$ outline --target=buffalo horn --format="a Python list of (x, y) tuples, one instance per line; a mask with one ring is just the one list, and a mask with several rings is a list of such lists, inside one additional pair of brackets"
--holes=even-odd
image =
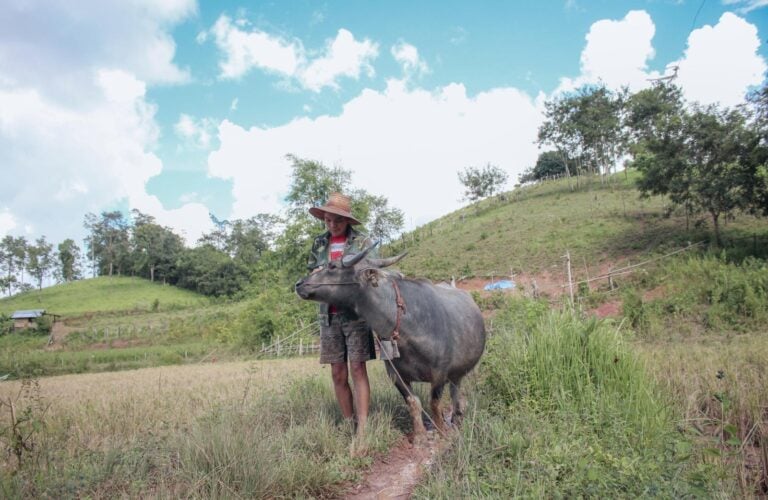
[(346, 268), (351, 267), (358, 263), (361, 260), (374, 248), (378, 245), (378, 241), (377, 241), (362, 251), (356, 254), (343, 256), (341, 261), (342, 267)]
[(383, 258), (369, 259), (369, 261), (374, 267), (381, 268), (387, 267), (394, 264), (398, 262), (407, 255), (407, 251), (401, 254), (393, 257), (387, 258)]

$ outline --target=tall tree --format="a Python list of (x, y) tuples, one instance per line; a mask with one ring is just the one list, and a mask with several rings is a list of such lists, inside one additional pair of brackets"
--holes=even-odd
[(37, 239), (34, 245), (28, 245), (27, 267), (31, 276), (36, 280), (38, 289), (42, 289), (42, 284), (45, 277), (49, 276), (54, 265), (53, 245), (47, 242), (45, 236)]
[(79, 264), (81, 256), (81, 250), (74, 240), (70, 239), (66, 239), (58, 245), (58, 266), (57, 273), (60, 280), (64, 282), (70, 282), (81, 278), (81, 274)]
[(156, 278), (161, 278), (167, 282), (177, 258), (183, 247), (183, 240), (169, 228), (158, 225), (154, 217), (142, 213), (136, 209), (132, 209), (133, 222), (132, 233), (132, 252), (131, 261), (133, 265), (133, 271), (140, 276), (147, 278), (154, 282)]
[(130, 251), (129, 225), (121, 211), (113, 211), (109, 212), (102, 212), (100, 218), (91, 213), (86, 214), (84, 225), (91, 233), (88, 240), (89, 252), (94, 260), (98, 265), (99, 274), (111, 276), (121, 272), (121, 266), (126, 265), (126, 258)]
[(10, 235), (6, 235), (0, 242), (0, 266), (5, 275), (4, 284), (7, 295), (12, 295), (14, 289), (23, 285), (23, 271), (26, 259), (27, 249), (27, 240), (23, 237), (14, 237)]
[[(612, 92), (604, 86), (588, 85), (549, 101), (545, 102), (545, 119), (538, 131), (538, 145), (555, 148), (566, 166), (566, 176), (582, 171), (607, 174), (614, 168), (619, 157), (623, 154), (626, 143), (623, 132), (622, 123), (624, 104), (627, 92)], [(573, 170), (569, 164), (572, 160), (576, 163)]]
[(385, 243), (391, 241), (403, 227), (404, 221), (404, 216), (402, 211), (398, 208), (390, 207), (387, 197), (373, 195), (360, 188), (351, 192), (353, 203), (353, 212), (363, 224), (365, 230), (373, 240)]
[(702, 107), (694, 105), (689, 112), (683, 108), (676, 90), (661, 86), (634, 99), (635, 108), (628, 113), (637, 142), (633, 149), (635, 156), (633, 163), (643, 174), (637, 185), (643, 193), (667, 195), (672, 202), (685, 208), (687, 213), (705, 212), (711, 218), (716, 242), (721, 245), (720, 216), (738, 208), (746, 208), (750, 203), (746, 186), (750, 183), (749, 162), (751, 146), (754, 142), (746, 125), (746, 117), (737, 110), (723, 110), (715, 106)]
[(328, 168), (318, 161), (302, 159), (290, 154), (286, 156), (291, 162), (291, 179), (290, 188), (286, 200), (289, 204), (289, 213), (292, 218), (299, 217), (309, 217), (306, 212), (309, 207), (320, 205), (326, 201), (332, 192), (343, 192), (348, 191), (351, 179), (351, 172), (340, 167)]
[(472, 202), (488, 197), (501, 190), (508, 178), (508, 174), (503, 170), (497, 166), (488, 163), (484, 167), (480, 168), (471, 166), (466, 168), (458, 173), (459, 180), (465, 188), (464, 197), (468, 200)]

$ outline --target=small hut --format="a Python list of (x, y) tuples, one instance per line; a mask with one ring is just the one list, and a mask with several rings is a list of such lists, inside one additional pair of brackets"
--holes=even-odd
[(14, 330), (18, 330), (36, 327), (36, 320), (44, 315), (52, 316), (54, 323), (57, 319), (58, 315), (48, 313), (43, 309), (36, 309), (34, 310), (22, 310), (16, 311), (11, 315), (11, 319), (14, 321)]

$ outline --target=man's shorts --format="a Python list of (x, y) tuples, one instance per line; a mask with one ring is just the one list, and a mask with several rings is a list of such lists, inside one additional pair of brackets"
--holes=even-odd
[(331, 316), (330, 326), (321, 325), (320, 336), (320, 364), (343, 363), (347, 361), (364, 362), (375, 358), (375, 347), (372, 332), (365, 321), (360, 319), (354, 320), (347, 320), (335, 314)]

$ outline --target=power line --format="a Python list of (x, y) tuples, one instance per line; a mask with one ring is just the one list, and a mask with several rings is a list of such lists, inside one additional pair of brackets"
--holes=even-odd
[(695, 15), (690, 29), (689, 32), (692, 32), (695, 26), (697, 18), (703, 7), (706, 1), (707, 0), (702, 0), (702, 1)]

